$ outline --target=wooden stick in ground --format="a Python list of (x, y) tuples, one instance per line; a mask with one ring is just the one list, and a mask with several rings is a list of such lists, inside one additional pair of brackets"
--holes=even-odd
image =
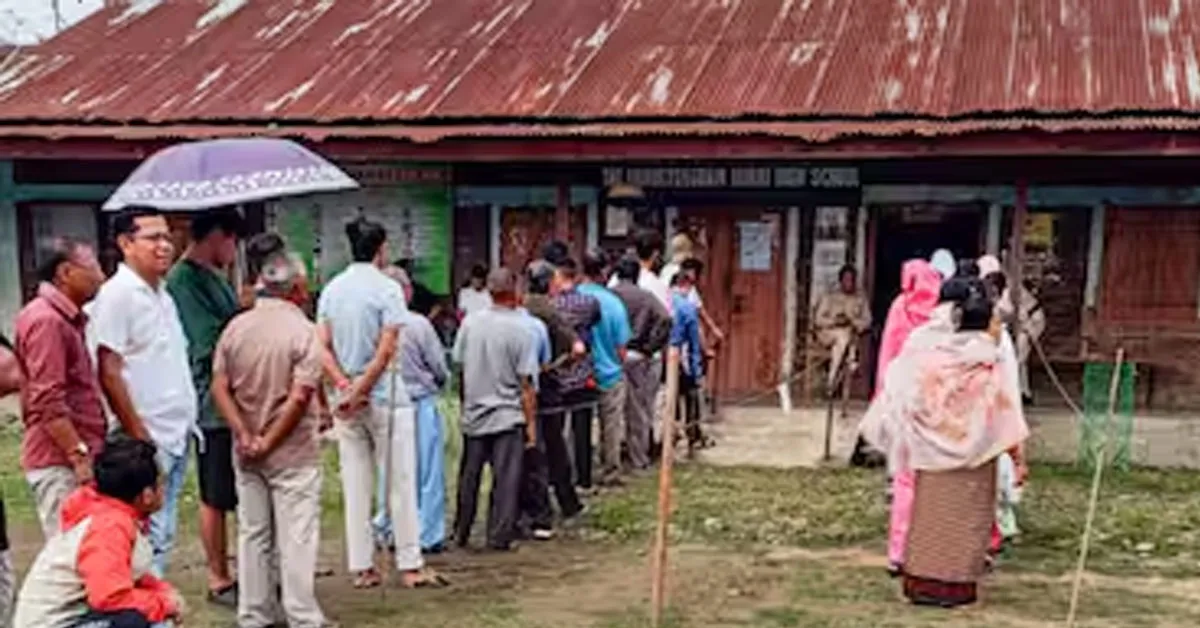
[(662, 418), (662, 448), (660, 465), (658, 499), (658, 516), (652, 555), (651, 620), (654, 627), (660, 626), (665, 602), (665, 579), (668, 545), (668, 533), (671, 510), (672, 471), (674, 458), (674, 445), (676, 429), (676, 409), (678, 401), (680, 361), (680, 352), (678, 348), (671, 347), (667, 354), (664, 414)]
[(1089, 550), (1091, 533), (1095, 518), (1103, 470), (1106, 463), (1108, 447), (1115, 415), (1115, 409), (1119, 385), (1124, 359), (1124, 348), (1118, 348), (1114, 369), (1110, 382), (1107, 414), (1100, 444), (1094, 459), (1095, 467), (1085, 524), (1080, 543), (1080, 552), (1074, 579), (1068, 615), (1066, 623), (1067, 628), (1074, 628), (1076, 620), (1083, 575)]

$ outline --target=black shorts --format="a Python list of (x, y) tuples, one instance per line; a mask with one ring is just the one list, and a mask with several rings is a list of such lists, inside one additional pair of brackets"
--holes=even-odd
[(200, 498), (204, 505), (225, 512), (232, 512), (236, 510), (237, 498), (233, 465), (233, 439), (231, 430), (223, 428), (202, 430), (204, 441), (203, 447), (198, 441), (196, 449)]

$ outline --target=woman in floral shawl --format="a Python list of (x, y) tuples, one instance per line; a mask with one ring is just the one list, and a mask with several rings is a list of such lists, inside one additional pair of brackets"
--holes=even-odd
[(898, 355), (887, 368), (884, 386), (869, 408), (861, 429), (865, 439), (886, 454), (892, 474), (914, 472), (915, 488), (911, 518), (904, 549), (904, 592), (915, 603), (950, 607), (975, 602), (977, 579), (982, 575), (995, 514), (996, 458), (1008, 450), (1020, 466), (1020, 446), (1029, 434), (1020, 410), (1020, 395), (1005, 375), (998, 341), (1001, 329), (985, 286), (978, 278), (954, 278), (943, 287), (943, 292), (962, 292), (950, 305), (939, 308), (930, 322), (913, 332)]

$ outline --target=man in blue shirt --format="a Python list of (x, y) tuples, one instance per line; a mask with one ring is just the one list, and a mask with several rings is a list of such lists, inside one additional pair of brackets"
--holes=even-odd
[(421, 552), (417, 494), (417, 454), (415, 413), (397, 363), (398, 337), (407, 315), (406, 301), (401, 286), (383, 273), (387, 258), (386, 232), (382, 225), (360, 218), (345, 227), (354, 262), (325, 286), (317, 306), (318, 333), (326, 352), (323, 359), (326, 376), (337, 389), (336, 415), (339, 420), (339, 456), (345, 502), (346, 553), (355, 588), (370, 588), (383, 584), (374, 562), (374, 537), (371, 516), (374, 479), (377, 469), (388, 469), (389, 503), (394, 532), (396, 568), (402, 573), (402, 584), (408, 588), (440, 584), (443, 580), (426, 570)]
[(704, 353), (700, 333), (700, 317), (698, 307), (690, 300), (689, 295), (696, 282), (694, 271), (690, 269), (682, 269), (672, 278), (671, 290), (674, 319), (670, 337), (670, 346), (680, 349), (679, 403), (676, 413), (676, 418), (681, 410), (684, 414), (688, 443), (689, 457), (697, 449), (712, 445), (703, 434), (700, 426), (700, 403), (698, 392), (703, 387), (704, 367)]
[(619, 485), (622, 468), (621, 457), (622, 436), (625, 432), (625, 410), (627, 389), (623, 369), (626, 347), (632, 335), (628, 313), (622, 300), (603, 284), (607, 281), (608, 259), (604, 250), (595, 249), (584, 256), (584, 280), (578, 288), (579, 292), (595, 298), (600, 306), (600, 322), (593, 328), (592, 353), (594, 370), (599, 396), (599, 416), (602, 430), (601, 443), (601, 485)]

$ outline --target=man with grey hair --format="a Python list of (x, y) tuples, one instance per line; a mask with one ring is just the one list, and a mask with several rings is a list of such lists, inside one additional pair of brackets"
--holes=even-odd
[[(276, 250), (253, 262), (259, 270), (260, 293), (253, 307), (233, 318), (221, 335), (213, 354), (212, 398), (234, 434), (236, 454), (235, 477), (238, 528), (237, 568), (239, 585), (237, 625), (252, 628), (271, 626), (284, 619), (289, 626), (318, 628), (327, 624), (315, 596), (314, 572), (318, 554), (320, 522), (321, 469), (317, 433), (318, 420), (311, 411), (322, 377), (322, 348), (313, 324), (300, 309), (309, 299), (304, 265), (293, 255)], [(278, 555), (278, 569), (273, 569), (273, 556)], [(287, 618), (278, 617), (281, 606)], [(277, 586), (283, 599), (276, 599)]]
[[(417, 466), (415, 487), (420, 525), (420, 542), (423, 553), (440, 553), (445, 547), (445, 484), (442, 418), (437, 406), (438, 395), (449, 379), (444, 348), (436, 331), (428, 318), (411, 309), (404, 315), (399, 352), (400, 371), (416, 413)], [(391, 545), (391, 520), (386, 509), (387, 483), (381, 470), (377, 483), (375, 530), (381, 544)], [(412, 300), (414, 285), (409, 274), (401, 266), (393, 265), (384, 270), (385, 274), (401, 285), (406, 299)]]
[(517, 281), (513, 271), (500, 267), (489, 274), (487, 284), (493, 302), (491, 306), (468, 315), (463, 321), (454, 345), (453, 358), (462, 368), (462, 410), (461, 429), (464, 439), (460, 470), (455, 530), (456, 544), (467, 547), (477, 508), (478, 493), (484, 464), (492, 467), (491, 505), (488, 512), (487, 546), (500, 551), (511, 549), (515, 537), (525, 448), (536, 446), (536, 395), (534, 379), (539, 373), (537, 346), (526, 319), (527, 315), (519, 311)]

